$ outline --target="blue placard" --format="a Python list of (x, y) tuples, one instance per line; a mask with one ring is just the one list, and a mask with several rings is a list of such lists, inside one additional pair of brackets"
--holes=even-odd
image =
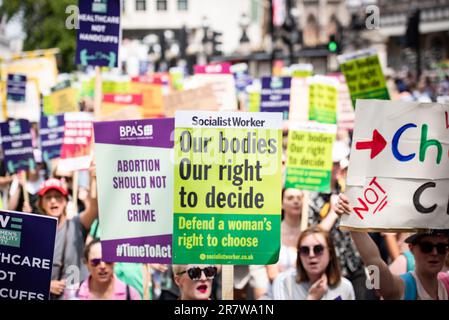
[(5, 211), (0, 211), (0, 300), (47, 300), (49, 295), (53, 257), (57, 222), (56, 218), (39, 215)]
[(6, 168), (9, 173), (15, 173), (21, 170), (26, 170), (35, 168), (34, 155), (33, 153), (32, 140), (29, 121), (24, 119), (17, 120), (12, 120), (0, 123), (0, 128), (2, 145), (4, 156), (3, 160)]
[(283, 120), (288, 120), (289, 111), (290, 103), (290, 99), (291, 77), (262, 77), (262, 84), (261, 99), (260, 110), (263, 112), (283, 112)]
[(76, 63), (82, 65), (118, 67), (118, 54), (120, 39), (120, 0), (79, 0), (79, 28), (77, 34), (77, 46)]
[(55, 115), (41, 116), (40, 127), (39, 134), (40, 132), (40, 143), (42, 154), (43, 159), (46, 163), (51, 159), (60, 157), (64, 134), (64, 126), (65, 122), (63, 113), (59, 115)]
[(24, 102), (26, 99), (26, 89), (27, 79), (26, 75), (16, 74), (8, 74), (7, 81), (7, 100), (9, 101), (13, 101)]

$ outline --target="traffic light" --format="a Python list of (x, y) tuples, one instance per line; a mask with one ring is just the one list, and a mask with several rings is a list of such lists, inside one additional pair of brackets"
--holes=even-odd
[(330, 35), (329, 41), (327, 45), (328, 51), (331, 53), (339, 53), (341, 48), (340, 49), (340, 45), (336, 38), (335, 34), (331, 34), (333, 35)]
[(419, 30), (420, 16), (420, 10), (416, 8), (411, 14), (408, 19), (407, 27), (406, 32), (405, 38), (406, 42), (406, 47), (413, 48), (418, 48), (419, 46), (419, 42), (420, 34)]
[(223, 53), (221, 45), (222, 45), (222, 41), (221, 36), (222, 38), (222, 32), (219, 32), (213, 31), (212, 37), (212, 41), (213, 55), (222, 55)]

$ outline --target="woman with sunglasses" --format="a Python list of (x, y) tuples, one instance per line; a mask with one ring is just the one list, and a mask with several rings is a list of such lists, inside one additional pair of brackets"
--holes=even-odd
[(297, 255), (296, 270), (290, 270), (279, 275), (276, 279), (273, 285), (273, 291), (274, 299), (280, 300), (354, 300), (355, 296), (353, 287), (350, 281), (341, 276), (339, 261), (336, 255), (335, 248), (330, 237), (329, 233), (318, 226), (313, 226), (301, 232), (297, 245)]
[(175, 282), (180, 290), (179, 300), (209, 300), (211, 295), (213, 280), (217, 274), (218, 270), (216, 266), (198, 265), (172, 265)]
[(86, 247), (84, 253), (85, 262), (90, 275), (80, 286), (78, 294), (78, 298), (81, 300), (140, 300), (140, 296), (137, 290), (118, 279), (114, 274), (113, 263), (104, 262), (102, 259), (102, 253), (101, 244), (99, 239), (93, 239)]
[[(428, 232), (411, 234), (405, 241), (409, 246), (415, 260), (415, 270), (401, 275), (396, 275), (391, 272), (385, 262), (381, 259), (379, 251), (377, 247), (366, 232), (351, 232), (351, 235), (361, 255), (364, 262), (367, 266), (375, 266), (379, 271), (379, 293), (384, 299), (425, 300), (448, 300), (449, 287), (446, 287), (443, 281), (439, 278), (439, 274), (443, 267), (448, 254), (449, 244), (449, 233), (445, 230), (429, 230)], [(341, 216), (343, 214), (350, 214), (353, 210), (346, 195), (340, 194), (336, 209), (336, 213)]]

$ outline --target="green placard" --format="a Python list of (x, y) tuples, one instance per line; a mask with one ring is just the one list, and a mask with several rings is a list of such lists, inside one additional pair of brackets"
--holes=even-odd
[(345, 77), (349, 90), (354, 109), (356, 99), (374, 99), (389, 100), (390, 98), (384, 75), (382, 71), (379, 59), (377, 54), (365, 56), (354, 59), (348, 59), (340, 64), (341, 70)]
[(328, 124), (306, 124), (301, 124), (293, 125), (289, 130), (287, 150), (286, 177), (285, 188), (296, 188), (306, 190), (322, 192), (330, 192), (330, 188), (332, 164), (332, 148), (336, 133), (336, 126)]
[(337, 110), (338, 92), (336, 87), (332, 85), (317, 83), (312, 83), (309, 88), (309, 120), (313, 120), (322, 123), (336, 124), (337, 120)]
[(260, 102), (261, 96), (260, 92), (249, 92), (248, 95), (248, 111), (251, 112), (259, 112), (260, 110)]
[(105, 94), (126, 94), (130, 92), (130, 82), (126, 82), (120, 81), (122, 82), (114, 81), (103, 81), (102, 84), (102, 93)]
[[(271, 264), (277, 261), (280, 247), (281, 171), (282, 134), (280, 128), (283, 116), (279, 113), (248, 113), (176, 112), (175, 145), (175, 180), (174, 203), (173, 264), (183, 264), (200, 263), (245, 265), (252, 264)], [(207, 126), (193, 128), (179, 123), (187, 119), (204, 119), (204, 123), (229, 124), (224, 128)], [(233, 121), (239, 119), (253, 119), (245, 125), (239, 126), (230, 125)], [(269, 124), (275, 122), (277, 127)]]

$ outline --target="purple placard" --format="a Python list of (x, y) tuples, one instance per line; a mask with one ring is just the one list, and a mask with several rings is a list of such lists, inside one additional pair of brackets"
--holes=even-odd
[(79, 28), (77, 34), (77, 46), (76, 63), (81, 65), (102, 66), (106, 66), (112, 68), (118, 66), (118, 55), (120, 39), (120, 0), (79, 0)]
[(95, 143), (100, 143), (122, 145), (148, 147), (173, 148), (174, 141), (171, 137), (174, 129), (174, 118), (167, 118), (163, 119), (150, 119), (134, 120), (99, 122), (94, 123)]
[(26, 87), (27, 79), (26, 75), (16, 74), (8, 74), (7, 83), (7, 100), (10, 101), (19, 101), (24, 102), (26, 99)]
[(8, 172), (13, 173), (23, 170), (27, 170), (35, 168), (33, 149), (32, 144), (32, 138), (30, 130), (30, 124), (28, 120), (22, 119), (17, 120), (12, 120), (0, 123), (0, 128), (3, 152), (5, 156), (3, 160)]
[(147, 263), (151, 260), (164, 264), (172, 264), (172, 234), (164, 235), (134, 238), (111, 240), (101, 240), (102, 248), (102, 256), (105, 261), (130, 262), (139, 263)]
[(261, 99), (260, 110), (263, 112), (283, 112), (283, 120), (288, 120), (289, 111), (290, 105), (290, 99), (291, 77), (262, 77), (262, 84)]
[(4, 273), (0, 283), (1, 292), (0, 296), (0, 300), (48, 300), (49, 294), (56, 231), (57, 219), (39, 215), (7, 211), (0, 211), (0, 270)]
[(43, 160), (46, 162), (52, 159), (60, 157), (64, 134), (64, 113), (59, 115), (51, 115), (47, 116), (41, 115), (40, 126), (39, 135), (40, 133), (40, 145), (41, 147)]

